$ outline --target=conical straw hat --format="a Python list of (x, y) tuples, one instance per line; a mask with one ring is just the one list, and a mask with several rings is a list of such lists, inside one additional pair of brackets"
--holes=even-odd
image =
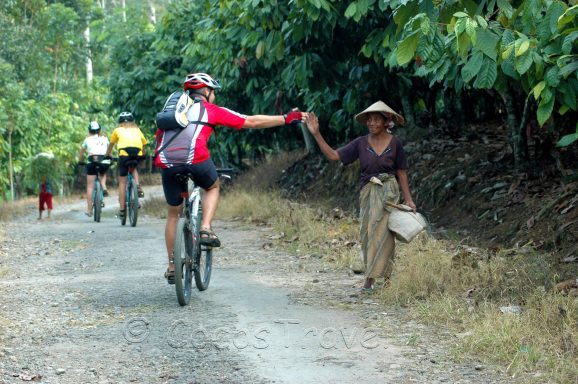
[(382, 113), (385, 117), (391, 117), (397, 125), (403, 125), (405, 121), (403, 117), (382, 101), (378, 101), (370, 106), (366, 109), (360, 113), (355, 116), (355, 118), (358, 122), (362, 124), (366, 124), (367, 118), (369, 113), (376, 112)]

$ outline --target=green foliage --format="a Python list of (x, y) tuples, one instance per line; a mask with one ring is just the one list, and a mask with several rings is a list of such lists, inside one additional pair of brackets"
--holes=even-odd
[[(114, 27), (114, 23), (106, 23), (105, 17), (120, 24), (125, 24), (116, 12), (106, 15), (102, 9), (91, 0), (69, 0), (46, 3), (42, 0), (14, 0), (0, 4), (0, 32), (3, 37), (0, 42), (0, 151), (0, 190), (9, 191), (9, 170), (13, 171), (17, 194), (36, 185), (40, 175), (49, 171), (36, 163), (38, 153), (50, 153), (54, 155), (54, 163), (50, 168), (50, 175), (58, 182), (66, 182), (70, 179), (74, 164), (89, 121), (97, 120), (109, 134), (115, 126), (115, 111), (110, 110), (109, 90), (103, 83), (102, 79), (108, 76), (109, 66), (108, 48), (98, 44), (97, 39), (108, 30), (120, 30), (125, 27)], [(93, 35), (92, 56), (97, 76), (90, 86), (84, 81), (87, 52), (83, 33), (89, 24), (97, 32)], [(139, 15), (138, 20), (147, 19), (142, 5), (133, 12)]]
[(578, 122), (576, 125), (576, 132), (571, 134), (566, 135), (564, 136), (558, 141), (557, 146), (561, 147), (565, 147), (570, 145), (576, 141), (578, 140)]
[[(114, 128), (114, 118), (122, 109), (132, 111), (150, 140), (154, 130), (154, 118), (169, 93), (182, 87), (182, 80), (188, 72), (208, 72), (220, 80), (224, 88), (217, 94), (217, 103), (246, 114), (280, 114), (294, 107), (317, 111), (325, 135), (330, 143), (341, 144), (365, 132), (365, 128), (355, 123), (352, 116), (380, 98), (405, 115), (409, 124), (430, 124), (436, 121), (415, 122), (419, 114), (433, 118), (465, 94), (471, 94), (485, 114), (503, 108), (503, 100), (476, 96), (512, 93), (513, 100), (527, 100), (534, 119), (560, 133), (569, 131), (568, 122), (578, 109), (577, 7), (560, 0), (483, 1), (459, 0), (444, 2), (425, 0), (356, 0), (348, 2), (333, 0), (295, 0), (290, 2), (254, 0), (153, 1), (164, 13), (156, 25), (151, 24), (147, 1), (127, 0), (126, 10), (112, 4), (104, 9), (91, 0), (13, 0), (0, 4), (0, 65), (3, 75), (0, 79), (0, 185), (4, 190), (8, 184), (8, 154), (12, 155), (17, 180), (27, 161), (39, 152), (50, 151), (69, 170), (88, 121), (96, 119), (108, 129)], [(303, 146), (300, 130), (283, 127), (265, 131), (253, 130), (241, 132), (218, 127), (211, 145), (215, 158), (240, 165), (245, 158), (258, 158), (270, 152)], [(90, 86), (83, 82), (88, 52), (94, 66), (95, 80)], [(524, 108), (512, 109), (511, 130), (518, 130)], [(90, 52), (82, 34), (90, 26)], [(573, 133), (560, 140), (564, 145), (573, 142)]]

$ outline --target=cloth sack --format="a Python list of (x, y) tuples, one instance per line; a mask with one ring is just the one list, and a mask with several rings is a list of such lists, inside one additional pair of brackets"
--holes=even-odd
[(402, 242), (407, 243), (411, 242), (420, 232), (427, 228), (427, 222), (421, 213), (414, 213), (410, 207), (400, 204), (394, 204), (388, 202), (387, 205), (393, 208), (391, 211), (389, 218), (388, 225), (389, 230), (395, 233), (396, 239)]

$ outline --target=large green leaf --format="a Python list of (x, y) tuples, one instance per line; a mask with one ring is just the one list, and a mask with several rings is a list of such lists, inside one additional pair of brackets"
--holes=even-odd
[(488, 27), (488, 23), (486, 19), (483, 17), (479, 15), (476, 15), (475, 18), (481, 28), (485, 29)]
[(537, 117), (539, 125), (542, 126), (550, 117), (552, 113), (555, 99), (555, 97), (551, 97), (548, 101), (543, 99), (540, 103), (538, 107), (537, 113)]
[(470, 42), (471, 42), (470, 38), (467, 34), (463, 33), (458, 37), (457, 42), (457, 51), (459, 55), (463, 58), (467, 57), (468, 50), (470, 46)]
[(564, 38), (562, 46), (562, 52), (565, 54), (569, 54), (571, 53), (573, 48), (578, 40), (578, 30), (577, 30), (570, 33)]
[(530, 42), (527, 38), (523, 38), (523, 39), (516, 40), (515, 45), (515, 56), (517, 57), (521, 56), (525, 53), (526, 53), (530, 46)]
[(576, 19), (576, 15), (578, 15), (578, 4), (567, 9), (558, 19), (557, 26), (558, 30), (560, 30), (567, 24), (575, 21)]
[(394, 15), (394, 20), (397, 26), (396, 34), (399, 34), (404, 28), (407, 22), (419, 12), (419, 6), (417, 2), (412, 2), (410, 1), (399, 7), (395, 10)]
[(396, 50), (396, 59), (398, 65), (402, 66), (410, 62), (414, 57), (417, 47), (419, 40), (419, 35), (415, 32), (414, 32), (403, 40), (398, 46)]
[(546, 86), (546, 82), (544, 81), (540, 81), (533, 89), (533, 93), (535, 100), (538, 100), (542, 92)]
[(545, 79), (548, 85), (555, 88), (559, 85), (560, 81), (560, 71), (558, 67), (554, 66), (549, 68), (546, 72), (546, 74)]
[(511, 17), (514, 12), (514, 10), (512, 6), (508, 0), (497, 0), (497, 4), (500, 10), (504, 13), (507, 18)]
[(578, 88), (578, 79), (573, 82), (562, 83), (557, 90), (562, 94), (562, 98), (565, 105), (566, 105), (573, 110), (577, 110), (578, 108), (577, 94)]
[(496, 80), (497, 76), (497, 65), (495, 61), (488, 58), (484, 58), (483, 63), (481, 67), (474, 83), (474, 88), (492, 88)]
[(515, 67), (518, 74), (523, 75), (529, 70), (533, 62), (531, 52), (527, 51), (525, 53), (515, 59)]
[(555, 34), (558, 28), (558, 21), (560, 17), (564, 14), (565, 10), (565, 6), (562, 2), (558, 1), (553, 1), (551, 5), (547, 7), (546, 14), (544, 18), (548, 24), (551, 34)]
[(566, 78), (571, 74), (577, 71), (578, 71), (578, 60), (573, 60), (575, 61), (571, 61), (563, 66), (560, 70), (560, 75), (564, 78)]
[(357, 12), (357, 5), (355, 2), (351, 2), (353, 3), (350, 3), (345, 12), (344, 16), (347, 18), (352, 18)]
[(556, 146), (561, 147), (565, 147), (570, 145), (576, 141), (578, 140), (578, 133), (573, 133), (564, 136), (557, 142)]
[(486, 56), (495, 61), (497, 58), (498, 52), (498, 48), (499, 36), (495, 33), (489, 30), (479, 28), (476, 30), (477, 34), (477, 39), (475, 45), (476, 48), (483, 52)]
[(481, 67), (483, 63), (483, 55), (480, 51), (476, 51), (470, 58), (466, 64), (462, 69), (461, 74), (463, 79), (466, 83), (473, 79), (479, 72)]

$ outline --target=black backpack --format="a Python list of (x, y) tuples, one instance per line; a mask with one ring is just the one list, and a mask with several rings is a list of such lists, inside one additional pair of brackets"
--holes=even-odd
[(156, 122), (157, 128), (163, 131), (176, 130), (180, 130), (187, 127), (189, 123), (187, 116), (188, 110), (192, 107), (195, 102), (186, 92), (176, 91), (171, 94), (167, 99), (161, 111), (156, 116)]

